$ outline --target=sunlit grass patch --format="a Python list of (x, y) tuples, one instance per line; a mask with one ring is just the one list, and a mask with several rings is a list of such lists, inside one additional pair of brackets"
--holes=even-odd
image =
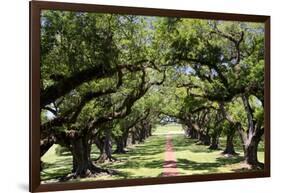
[(153, 133), (153, 135), (161, 135), (161, 134), (163, 135), (170, 134), (183, 133), (183, 130), (181, 125), (180, 124), (176, 124), (177, 123), (173, 124), (163, 125), (158, 125)]
[[(226, 157), (221, 154), (222, 150), (208, 150), (208, 146), (200, 145), (196, 144), (194, 139), (188, 139), (182, 135), (174, 135), (173, 140), (174, 150), (176, 155), (177, 161), (177, 165), (179, 172), (183, 175), (201, 174), (220, 173), (225, 173), (234, 172), (240, 170), (244, 167), (243, 162), (243, 152), (237, 151), (238, 155), (230, 157)], [(259, 161), (263, 162), (264, 158), (264, 151), (258, 151)], [(224, 142), (222, 142), (222, 148), (225, 146)]]

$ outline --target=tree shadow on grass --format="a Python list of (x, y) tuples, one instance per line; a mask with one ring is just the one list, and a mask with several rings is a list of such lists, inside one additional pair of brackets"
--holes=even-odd
[(165, 140), (159, 140), (156, 142), (152, 143), (150, 142), (149, 144), (145, 144), (141, 146), (137, 146), (136, 148), (132, 149), (134, 151), (129, 151), (129, 155), (153, 155), (157, 154), (162, 153), (165, 151), (164, 144), (165, 144)]
[(134, 174), (132, 172), (124, 171), (116, 171), (118, 172), (114, 175), (117, 177), (120, 177), (125, 179), (132, 178), (130, 177)]
[(104, 165), (107, 167), (113, 168), (118, 170), (119, 169), (132, 169), (149, 168), (154, 169), (158, 168), (158, 169), (163, 167), (163, 159), (161, 154), (164, 154), (165, 150), (166, 139), (162, 135), (161, 137), (153, 136), (147, 143), (135, 145), (134, 147), (130, 148), (128, 148), (128, 152), (125, 154), (119, 155), (118, 160), (119, 158), (119, 162), (117, 162), (111, 165)]
[(69, 173), (71, 173), (72, 167), (72, 158), (66, 157), (64, 158), (66, 159), (60, 158), (62, 159), (57, 160), (54, 162), (53, 163), (45, 162), (42, 163), (43, 169), (41, 172), (41, 178), (43, 181), (48, 180), (55, 179), (66, 175)]
[(41, 180), (46, 181), (46, 180), (57, 179), (70, 173), (71, 173), (71, 169), (69, 168), (61, 167), (59, 168), (55, 168), (55, 172), (50, 172), (42, 171), (41, 174)]
[(218, 168), (224, 166), (239, 163), (243, 160), (243, 157), (239, 156), (234, 156), (230, 158), (224, 157), (220, 157), (216, 158), (216, 162), (197, 162), (186, 159), (178, 159), (177, 162), (177, 167), (182, 169), (185, 170), (189, 171), (204, 170), (208, 173), (214, 173), (218, 171)]
[(71, 167), (72, 165), (72, 158), (67, 158), (65, 159), (61, 159), (57, 160), (54, 162), (53, 163), (45, 162), (42, 163), (44, 171), (46, 169), (53, 169), (63, 167)]
[(159, 168), (163, 168), (163, 161), (161, 160), (155, 160), (148, 162), (143, 165), (145, 168), (154, 168), (152, 169)]
[(177, 162), (177, 167), (184, 170), (191, 171), (202, 170), (206, 170), (208, 172), (215, 172), (219, 169), (216, 169), (221, 165), (218, 163), (214, 162), (210, 162), (202, 163), (193, 161), (186, 159), (178, 159)]
[(235, 169), (230, 170), (234, 172), (236, 173), (247, 172), (254, 172), (263, 171), (263, 169), (252, 169), (245, 167), (241, 167), (243, 168)]
[(214, 151), (214, 150), (209, 149), (206, 145), (196, 144), (198, 140), (196, 139), (192, 139), (184, 137), (186, 136), (181, 135), (177, 135), (173, 137), (173, 141), (174, 151), (178, 152), (180, 151), (184, 151), (188, 150), (194, 153), (210, 153)]
[(122, 162), (119, 164), (115, 164), (113, 167), (113, 168), (118, 169), (129, 169), (134, 168), (136, 169), (142, 167), (142, 164), (140, 162), (134, 161), (129, 161), (131, 160), (123, 162)]
[(157, 154), (162, 153), (165, 151), (163, 146), (153, 145), (149, 145), (151, 146), (145, 146), (144, 148), (138, 149), (131, 151), (128, 152), (128, 155), (131, 156), (137, 155), (140, 156), (149, 156)]
[(237, 155), (236, 156), (226, 157), (220, 157), (216, 158), (216, 161), (220, 163), (222, 166), (226, 165), (239, 163), (243, 161), (245, 159), (241, 156)]
[(118, 163), (113, 166), (113, 168), (118, 169), (131, 169), (148, 168), (154, 169), (158, 168), (162, 168), (163, 166), (163, 160), (154, 160), (146, 159), (148, 160), (142, 159), (143, 160), (137, 159), (132, 159), (134, 160), (130, 160), (123, 162)]

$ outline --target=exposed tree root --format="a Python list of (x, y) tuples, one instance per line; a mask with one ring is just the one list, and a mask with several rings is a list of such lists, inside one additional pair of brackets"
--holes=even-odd
[(117, 158), (116, 158), (112, 156), (108, 156), (103, 154), (104, 155), (102, 155), (97, 159), (95, 161), (96, 163), (100, 163), (113, 162), (117, 161)]
[(260, 170), (264, 169), (264, 164), (260, 162), (249, 164), (251, 163), (246, 163), (245, 161), (245, 163), (248, 167), (249, 169), (256, 170)]
[(96, 177), (100, 175), (115, 175), (119, 173), (117, 170), (107, 169), (98, 167), (93, 164), (90, 164), (92, 165), (88, 168), (83, 170), (78, 170), (72, 173), (65, 176), (59, 178), (59, 182), (63, 182), (74, 179), (77, 179), (91, 177)]
[(208, 148), (208, 149), (213, 150), (219, 150), (220, 148), (218, 144), (211, 144)]

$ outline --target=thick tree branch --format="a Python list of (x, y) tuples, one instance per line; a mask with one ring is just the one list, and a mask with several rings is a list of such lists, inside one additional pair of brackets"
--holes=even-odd
[(48, 130), (53, 127), (60, 126), (61, 126), (66, 123), (71, 123), (75, 122), (78, 116), (85, 105), (94, 98), (95, 98), (108, 94), (115, 92), (116, 92), (116, 89), (109, 89), (105, 91), (91, 92), (93, 91), (88, 92), (82, 96), (81, 101), (79, 104), (72, 107), (62, 115), (59, 116), (41, 125), (41, 131), (42, 133), (47, 132), (48, 134)]
[(61, 80), (53, 85), (47, 88), (41, 92), (40, 101), (40, 107), (42, 108), (47, 105), (64, 95), (68, 93), (72, 90), (79, 86), (83, 83), (88, 82), (92, 80), (110, 77), (117, 73), (123, 72), (121, 71), (123, 70), (127, 70), (131, 72), (141, 71), (144, 67), (144, 66), (149, 67), (156, 67), (156, 65), (151, 61), (144, 59), (143, 59), (131, 65), (120, 65), (115, 68), (103, 69), (102, 66), (104, 65), (100, 65), (83, 70), (74, 74), (69, 77), (65, 77)]
[(216, 27), (218, 26), (216, 26), (214, 31), (210, 32), (216, 34), (229, 40), (234, 44), (236, 50), (236, 54), (235, 58), (236, 58), (235, 64), (239, 64), (240, 60), (241, 60), (241, 56), (240, 45), (244, 38), (244, 34), (243, 30), (239, 35), (240, 36), (239, 39), (237, 39), (231, 35), (225, 33), (221, 31)]
[(64, 78), (60, 81), (42, 91), (40, 99), (40, 104), (41, 108), (50, 103), (53, 102), (60, 97), (63, 96), (78, 86), (85, 82), (91, 81), (91, 80), (103, 78), (113, 76), (116, 71), (113, 69), (109, 69), (106, 71), (101, 71), (101, 67), (91, 67), (93, 68), (86, 69), (76, 73), (69, 77)]
[(147, 87), (145, 79), (146, 74), (144, 69), (142, 69), (141, 83), (139, 85), (137, 90), (132, 91), (132, 93), (126, 97), (126, 99), (122, 102), (121, 106), (117, 108), (114, 112), (110, 113), (105, 116), (103, 116), (93, 120), (90, 125), (89, 127), (92, 128), (98, 127), (102, 124), (104, 124), (111, 121), (115, 119), (120, 119), (125, 117), (129, 114), (131, 113), (133, 105), (135, 104), (135, 102), (143, 96), (144, 96), (146, 92), (147, 92), (151, 85), (149, 83)]

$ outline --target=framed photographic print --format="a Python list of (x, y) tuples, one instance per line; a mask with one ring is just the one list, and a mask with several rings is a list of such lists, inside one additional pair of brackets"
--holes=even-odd
[(270, 16), (159, 9), (50, 2), (30, 1), (30, 192), (78, 189), (203, 181), (265, 177), (270, 177)]

